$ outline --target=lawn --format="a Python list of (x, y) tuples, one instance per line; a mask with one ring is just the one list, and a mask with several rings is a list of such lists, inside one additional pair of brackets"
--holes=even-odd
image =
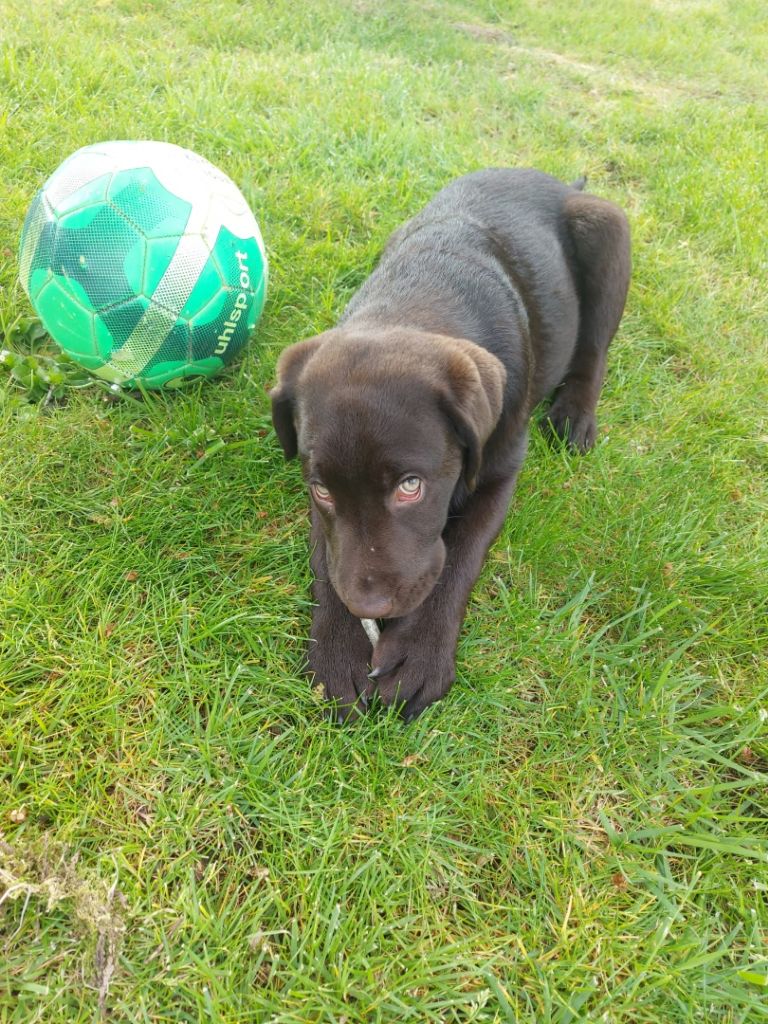
[[(107, 138), (163, 138), (199, 151), (237, 180), (261, 222), (272, 269), (266, 310), (246, 357), (222, 378), (179, 393), (112, 399), (98, 386), (67, 386), (63, 400), (46, 402), (0, 367), (0, 1022), (226, 1022), (230, 1024), (445, 1022), (665, 1024), (768, 1021), (768, 192), (766, 178), (768, 21), (758, 0), (439, 2), (97, 0), (94, 4), (0, 0), (0, 348), (46, 353), (17, 280), (16, 245), (27, 205), (46, 176), (76, 147)], [(592, 190), (625, 206), (633, 228), (634, 274), (626, 315), (610, 356), (597, 448), (584, 459), (547, 447), (536, 430), (511, 511), (474, 593), (459, 648), (459, 677), (449, 696), (410, 726), (381, 712), (348, 729), (332, 725), (301, 671), (310, 617), (306, 497), (296, 464), (283, 465), (265, 396), (280, 349), (333, 323), (393, 229), (453, 176), (487, 165), (535, 166), (568, 180), (586, 172)]]

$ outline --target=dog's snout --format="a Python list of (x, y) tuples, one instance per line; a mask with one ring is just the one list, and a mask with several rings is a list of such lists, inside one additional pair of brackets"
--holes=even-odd
[(356, 583), (348, 588), (344, 588), (343, 599), (352, 614), (360, 618), (385, 618), (391, 615), (394, 607), (394, 596), (389, 592), (390, 588), (383, 579), (366, 574), (358, 577)]
[(373, 619), (386, 618), (391, 614), (393, 607), (393, 602), (392, 598), (384, 595), (378, 595), (368, 594), (348, 603), (348, 607), (352, 614), (360, 618), (369, 618)]

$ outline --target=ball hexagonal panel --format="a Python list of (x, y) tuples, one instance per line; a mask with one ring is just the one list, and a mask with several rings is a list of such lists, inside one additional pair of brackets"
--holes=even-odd
[(51, 264), (56, 227), (55, 215), (43, 191), (39, 191), (34, 197), (26, 216), (21, 235), (19, 261), (20, 266), (19, 273), (21, 283), (33, 303), (43, 284), (52, 278)]
[(111, 204), (147, 237), (182, 236), (186, 230), (192, 208), (190, 204), (167, 190), (149, 167), (140, 167), (135, 169), (118, 171), (113, 175), (108, 191), (108, 198)]
[(142, 238), (128, 221), (106, 203), (76, 211), (59, 219), (54, 241), (51, 265), (55, 274), (76, 280), (82, 287), (94, 310), (110, 306), (134, 296), (134, 289), (125, 272), (126, 255), (139, 244)]
[(53, 333), (51, 325), (55, 325), (55, 336), (58, 343), (66, 352), (79, 361), (94, 359), (97, 355), (94, 334), (94, 316), (88, 298), (76, 282), (58, 277), (54, 277), (44, 285), (37, 297), (37, 308), (42, 321), (49, 333)]

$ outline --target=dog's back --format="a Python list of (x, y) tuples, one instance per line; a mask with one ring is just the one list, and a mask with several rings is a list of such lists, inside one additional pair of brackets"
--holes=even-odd
[[(511, 385), (523, 372), (530, 377), (530, 401), (533, 405), (560, 382), (568, 367), (576, 341), (578, 324), (578, 294), (574, 276), (572, 247), (562, 212), (564, 200), (574, 189), (541, 172), (531, 170), (491, 169), (472, 173), (450, 183), (419, 213), (391, 236), (377, 268), (353, 299), (341, 319), (351, 325), (372, 319), (467, 338), (496, 355), (505, 365)], [(535, 352), (533, 365), (524, 363)]]

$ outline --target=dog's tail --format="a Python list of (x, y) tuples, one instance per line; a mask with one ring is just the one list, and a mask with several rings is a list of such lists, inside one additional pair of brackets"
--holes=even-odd
[(571, 183), (571, 187), (579, 191), (583, 190), (587, 182), (587, 175), (583, 175)]

